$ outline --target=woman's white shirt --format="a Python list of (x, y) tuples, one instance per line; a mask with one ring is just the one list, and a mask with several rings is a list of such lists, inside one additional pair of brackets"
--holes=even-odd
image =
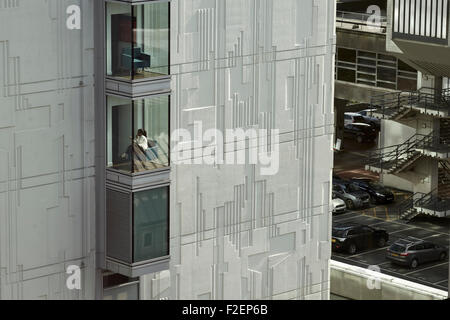
[(148, 141), (146, 137), (142, 135), (143, 136), (138, 136), (136, 140), (136, 142), (145, 152), (148, 148)]

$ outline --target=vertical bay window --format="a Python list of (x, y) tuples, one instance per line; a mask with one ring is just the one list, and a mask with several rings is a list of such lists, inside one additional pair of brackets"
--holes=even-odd
[(114, 2), (106, 2), (106, 45), (107, 75), (124, 81), (143, 80), (167, 76), (169, 75), (169, 25), (170, 21), (169, 14), (169, 2), (159, 1), (149, 1), (142, 4), (129, 4)]
[(169, 167), (169, 111), (170, 97), (167, 95), (159, 95), (135, 100), (113, 96), (107, 96), (107, 167), (125, 173), (141, 173)]
[(107, 255), (109, 259), (131, 267), (138, 266), (143, 263), (151, 263), (163, 259), (167, 259), (169, 255), (169, 186), (136, 192), (127, 192), (112, 190), (107, 190)]

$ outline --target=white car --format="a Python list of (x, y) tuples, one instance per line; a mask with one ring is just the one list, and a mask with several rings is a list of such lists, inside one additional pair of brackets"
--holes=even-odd
[(361, 123), (366, 124), (366, 120), (365, 119), (361, 114), (357, 113), (348, 112), (344, 114), (344, 124), (346, 124)]
[(347, 207), (345, 203), (342, 199), (336, 198), (334, 199), (332, 199), (332, 205), (333, 209), (332, 213), (335, 214), (342, 213), (346, 211)]

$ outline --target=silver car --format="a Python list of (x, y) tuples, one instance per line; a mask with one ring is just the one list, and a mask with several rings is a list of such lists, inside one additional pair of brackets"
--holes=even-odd
[(396, 264), (407, 266), (411, 268), (417, 268), (420, 264), (437, 261), (445, 260), (448, 255), (448, 247), (437, 245), (433, 243), (412, 237), (398, 240), (389, 247), (387, 251), (386, 258)]

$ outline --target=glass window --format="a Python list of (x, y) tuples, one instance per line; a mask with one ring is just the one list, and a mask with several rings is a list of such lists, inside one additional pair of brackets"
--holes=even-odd
[(134, 194), (134, 199), (133, 203), (134, 209), (134, 262), (141, 262), (169, 255), (169, 187), (165, 187), (139, 192)]
[(107, 58), (107, 75), (127, 80), (132, 80), (149, 79), (169, 75), (169, 2), (162, 2), (148, 3), (136, 5), (107, 2), (106, 13), (106, 36)]
[(338, 68), (338, 80), (349, 82), (355, 82), (356, 80), (356, 73), (354, 70), (350, 70), (341, 68)]
[(395, 83), (397, 79), (396, 78), (396, 70), (394, 69), (382, 67), (378, 67), (377, 70), (377, 78), (378, 80), (387, 81)]
[(340, 48), (338, 48), (338, 60), (341, 61), (349, 62), (354, 63), (356, 62), (356, 50), (352, 49)]
[(168, 95), (162, 95), (138, 100), (133, 100), (111, 96), (107, 96), (107, 167), (113, 169), (128, 173), (138, 173), (169, 167), (169, 109), (170, 99)]

